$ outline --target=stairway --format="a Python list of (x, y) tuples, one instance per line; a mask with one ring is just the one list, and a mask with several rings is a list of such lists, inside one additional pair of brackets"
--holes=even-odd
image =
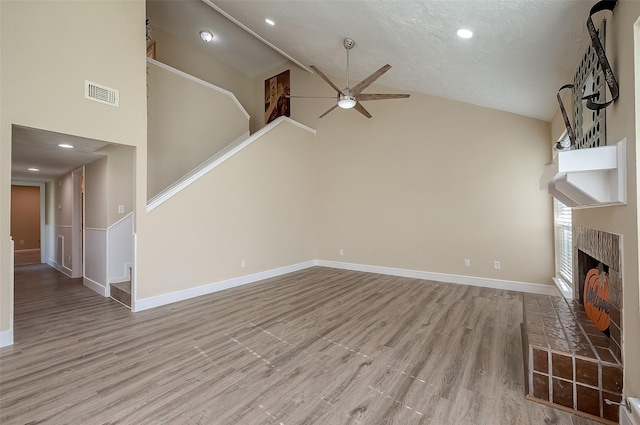
[(111, 298), (128, 307), (131, 308), (131, 281), (124, 281), (110, 284), (110, 296)]

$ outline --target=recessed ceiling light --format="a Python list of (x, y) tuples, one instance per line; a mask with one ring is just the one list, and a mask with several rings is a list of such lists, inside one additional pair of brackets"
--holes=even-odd
[(59, 147), (67, 149), (71, 149), (75, 147), (74, 146), (69, 144), (61, 143), (63, 144), (58, 144)]
[(31, 171), (34, 172), (41, 171), (37, 168), (31, 167), (27, 169), (29, 170), (27, 171)]
[(204, 42), (211, 42), (214, 38), (214, 34), (209, 31), (200, 31), (200, 36)]
[(276, 23), (272, 20), (268, 18), (267, 19), (266, 17), (265, 22), (268, 24), (272, 26), (276, 25), (274, 24)]
[(462, 28), (457, 31), (457, 35), (461, 38), (468, 39), (473, 37), (473, 33), (471, 30)]

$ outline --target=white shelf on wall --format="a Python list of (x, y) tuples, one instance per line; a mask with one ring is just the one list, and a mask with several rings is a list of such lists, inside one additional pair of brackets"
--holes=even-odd
[(548, 165), (540, 181), (541, 189), (547, 189), (550, 194), (567, 206), (574, 208), (588, 208), (615, 205), (626, 205), (626, 138), (614, 145), (583, 149), (578, 149), (559, 152), (554, 162)]

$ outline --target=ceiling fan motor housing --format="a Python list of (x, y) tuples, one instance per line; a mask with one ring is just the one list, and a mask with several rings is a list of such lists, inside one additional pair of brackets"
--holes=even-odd
[(343, 42), (345, 49), (349, 50), (355, 46), (355, 41), (349, 38), (345, 38)]

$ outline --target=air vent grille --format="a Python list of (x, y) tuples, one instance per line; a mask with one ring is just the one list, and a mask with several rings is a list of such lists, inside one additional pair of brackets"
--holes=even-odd
[(119, 107), (119, 91), (102, 85), (85, 80), (85, 98), (91, 100), (102, 103), (110, 105), (115, 107)]

